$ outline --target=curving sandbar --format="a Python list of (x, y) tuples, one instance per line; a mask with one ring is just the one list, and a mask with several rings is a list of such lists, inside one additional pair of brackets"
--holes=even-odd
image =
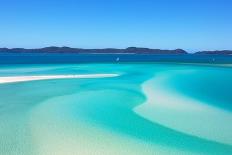
[(28, 81), (41, 80), (58, 79), (64, 79), (81, 78), (106, 78), (119, 76), (119, 74), (83, 74), (79, 75), (46, 75), (30, 76), (14, 76), (4, 77), (0, 77), (0, 84), (3, 83), (8, 83), (21, 82)]
[(232, 122), (232, 113), (230, 112), (211, 105), (179, 93), (178, 90), (171, 89), (166, 84), (171, 73), (173, 74), (177, 72), (169, 73), (164, 73), (156, 74), (156, 76), (149, 80), (145, 82), (142, 86), (143, 91), (147, 98), (147, 100), (142, 104), (138, 106), (133, 109), (137, 114), (144, 118), (174, 130), (187, 134), (209, 140), (226, 144), (232, 145), (232, 124), (224, 122)]

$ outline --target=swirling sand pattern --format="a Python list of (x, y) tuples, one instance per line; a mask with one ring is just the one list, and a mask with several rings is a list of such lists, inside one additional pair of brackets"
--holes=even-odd
[[(223, 73), (224, 82), (228, 82), (231, 72), (231, 68), (211, 66), (212, 67), (203, 66), (168, 64), (84, 64), (82, 65), (28, 65), (8, 67), (3, 65), (0, 69), (0, 76), (33, 76), (93, 74), (117, 74), (121, 76), (115, 77), (92, 79), (54, 79), (0, 84), (0, 154), (9, 155), (34, 155), (62, 155), (66, 154), (73, 155), (77, 155), (130, 154), (137, 155), (144, 154), (148, 155), (161, 154), (232, 154), (232, 149), (231, 124), (231, 116), (230, 107), (227, 103), (231, 102), (230, 97), (223, 91), (228, 91), (228, 87), (222, 87), (223, 98), (229, 99), (222, 102), (220, 96), (211, 96), (210, 101), (216, 101), (212, 104), (197, 94), (202, 92), (189, 93), (191, 92), (185, 87), (186, 83), (182, 82), (183, 76), (193, 83), (194, 80), (204, 80), (197, 77), (210, 70), (209, 77), (217, 82), (218, 78), (214, 78), (218, 72)], [(230, 88), (230, 83), (226, 85)]]

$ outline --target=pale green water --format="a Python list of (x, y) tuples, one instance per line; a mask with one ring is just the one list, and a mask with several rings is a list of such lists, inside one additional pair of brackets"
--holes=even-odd
[(117, 77), (94, 79), (59, 79), (22, 82), (16, 83), (0, 84), (0, 154), (9, 155), (44, 155), (75, 154), (79, 155), (97, 154), (101, 155), (106, 154), (153, 154), (232, 154), (232, 97), (231, 93), (232, 85), (232, 68), (226, 67), (168, 64), (79, 64), (74, 65), (22, 65), (0, 66), (0, 76), (37, 75), (48, 75), (112, 73), (121, 75)]

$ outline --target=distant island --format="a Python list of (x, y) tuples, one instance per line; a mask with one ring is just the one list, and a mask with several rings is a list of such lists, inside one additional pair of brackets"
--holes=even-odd
[(53, 47), (48, 47), (36, 49), (15, 48), (10, 49), (8, 48), (0, 48), (0, 52), (14, 52), (12, 53), (19, 52), (23, 52), (44, 53), (71, 53), (88, 54), (92, 54), (90, 53), (97, 54), (138, 54), (187, 54), (187, 52), (181, 49), (169, 50), (153, 49), (147, 48), (129, 47), (125, 49), (108, 48), (100, 49), (85, 49), (79, 48), (63, 47), (59, 47), (51, 46)]
[(99, 63), (130, 62), (171, 62), (194, 63), (208, 63), (213, 64), (217, 63), (226, 64), (232, 64), (232, 51), (227, 50), (217, 51), (201, 51), (194, 53), (190, 53), (182, 49), (167, 50), (163, 49), (157, 49), (134, 47), (130, 47), (123, 49), (112, 48), (96, 49), (70, 48), (72, 47), (59, 47), (51, 46), (53, 47), (48, 47), (36, 49), (14, 48), (0, 48), (0, 64), (31, 64), (70, 63)]
[(194, 54), (202, 54), (206, 55), (210, 54), (211, 56), (211, 54), (218, 55), (232, 55), (232, 50), (218, 50), (214, 51), (201, 51)]
[[(162, 54), (172, 54), (177, 55), (182, 54), (180, 55), (186, 54), (190, 54), (190, 53), (182, 49), (167, 50), (163, 49), (139, 48), (141, 47), (130, 47), (123, 49), (112, 48), (96, 49), (88, 49), (78, 48), (64, 47), (60, 47), (52, 46), (50, 47), (40, 48), (36, 49), (16, 48), (0, 48), (0, 53), (67, 53), (86, 54)], [(215, 51), (200, 51), (193, 54), (202, 55), (232, 55), (232, 50), (217, 50)]]

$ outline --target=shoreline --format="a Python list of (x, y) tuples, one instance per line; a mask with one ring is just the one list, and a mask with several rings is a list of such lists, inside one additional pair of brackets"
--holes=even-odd
[(74, 75), (46, 75), (30, 76), (14, 76), (0, 77), (0, 84), (9, 83), (23, 82), (30, 81), (42, 80), (59, 79), (73, 79), (78, 78), (76, 79), (91, 78), (105, 78), (116, 77), (120, 75), (118, 74), (82, 74), (76, 75), (76, 74)]

